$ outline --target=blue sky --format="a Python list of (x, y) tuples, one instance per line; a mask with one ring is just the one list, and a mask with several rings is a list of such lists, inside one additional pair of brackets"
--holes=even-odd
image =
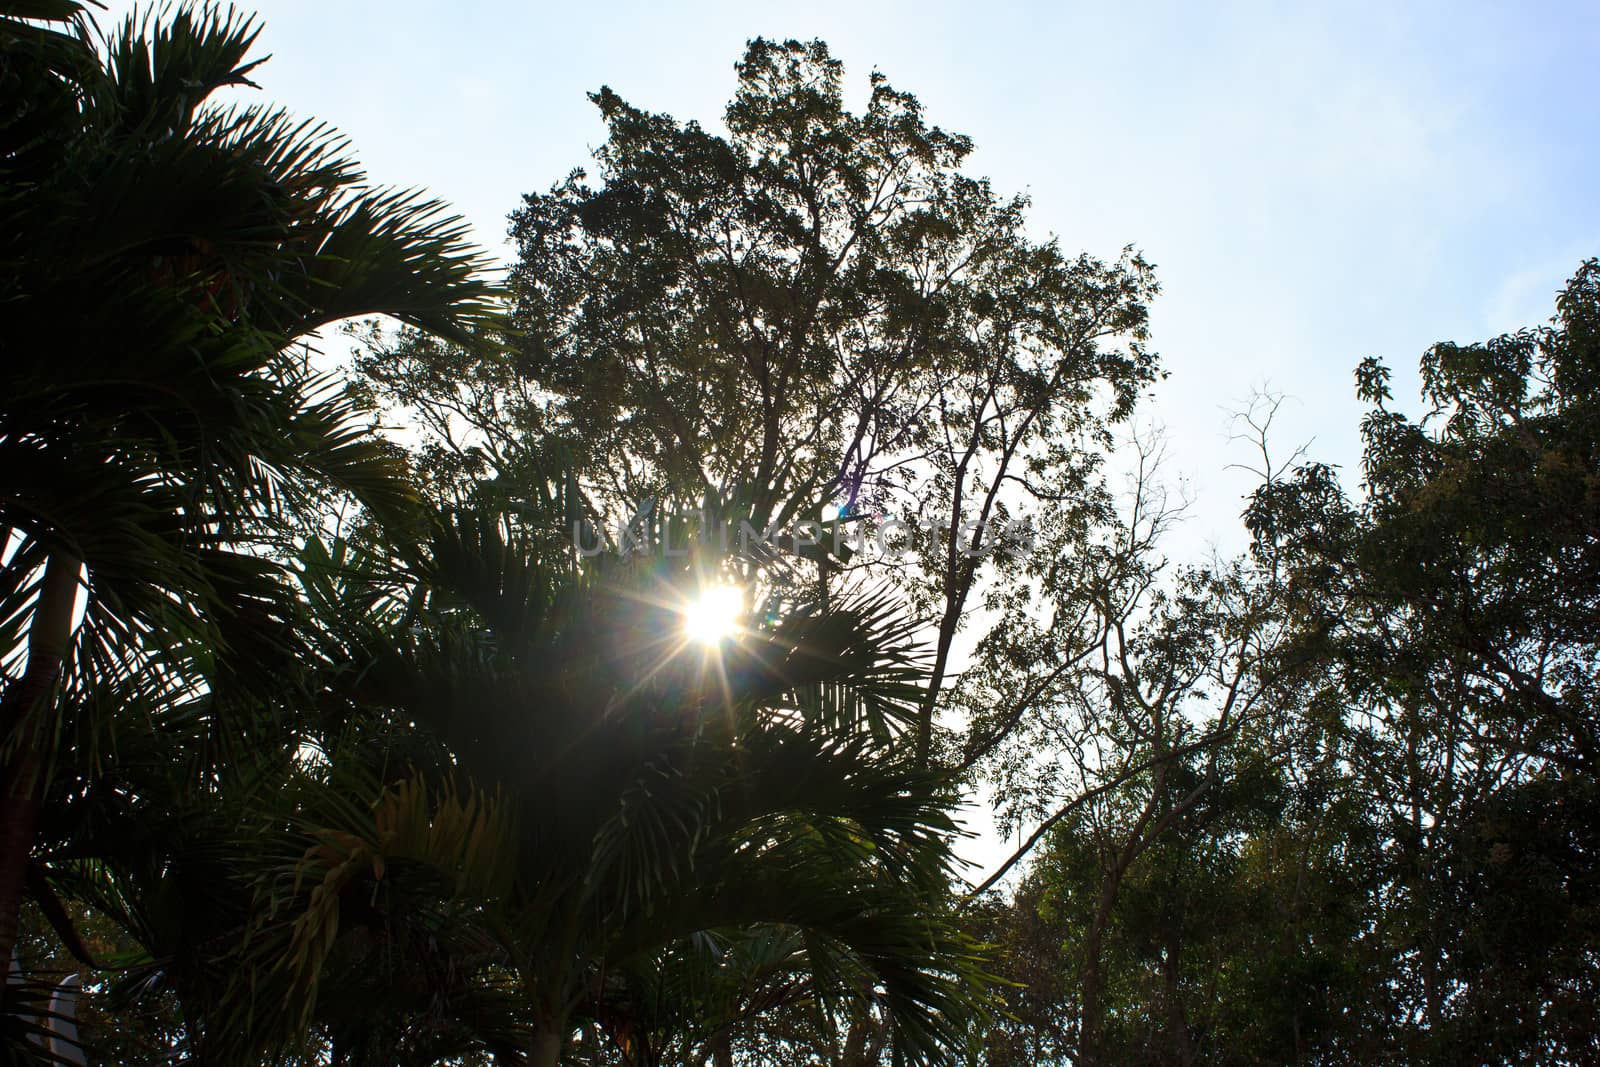
[(1585, 256), (1600, 254), (1600, 101), (1590, 73), (1600, 57), (1600, 5), (1295, 5), (931, 4), (439, 4), (262, 0), (263, 46), (275, 56), (258, 74), (266, 98), (340, 126), (378, 181), (427, 187), (466, 214), (485, 246), (504, 253), (504, 219), (522, 192), (546, 188), (585, 160), (604, 130), (585, 93), (607, 83), (636, 105), (715, 125), (735, 83), (732, 66), (748, 36), (823, 37), (843, 61), (858, 99), (873, 66), (922, 99), (930, 120), (976, 139), (973, 167), (1005, 191), (1029, 191), (1035, 232), (1107, 257), (1132, 242), (1157, 264), (1164, 291), (1153, 311), (1154, 342), (1171, 374), (1143, 415), (1166, 426), (1174, 458), (1170, 473), (1187, 476), (1196, 501), (1183, 540), (1235, 548), (1244, 475), (1228, 471), (1227, 412), (1263, 383), (1287, 394), (1282, 439), (1286, 447), (1314, 438), (1313, 454), (1354, 472), (1358, 451), (1351, 371), (1361, 357), (1381, 354), (1396, 367), (1400, 395), (1409, 401), (1417, 356), (1433, 340), (1475, 340), (1547, 318), (1555, 290)]

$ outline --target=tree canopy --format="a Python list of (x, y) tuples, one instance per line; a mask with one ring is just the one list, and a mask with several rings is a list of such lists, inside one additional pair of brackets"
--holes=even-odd
[[(0, 1057), (9, 1062), (677, 1067), (1119, 1064), (1593, 1063), (1600, 1054), (1600, 779), (1600, 261), (1582, 263), (1545, 326), (1423, 353), (1421, 416), (1403, 413), (1376, 358), (1356, 367), (1364, 458), (1358, 476), (1282, 448), (1279, 398), (1261, 396), (1241, 415), (1259, 455), (1240, 557), (1170, 562), (1168, 532), (1182, 511), (1162, 480), (1163, 442), (1135, 421), (1162, 374), (1147, 328), (1155, 271), (1132, 246), (1101, 258), (1032, 231), (1027, 203), (969, 172), (972, 141), (930, 123), (916, 97), (873, 72), (861, 111), (849, 109), (844, 68), (821, 41), (749, 41), (720, 126), (682, 120), (594, 92), (607, 135), (588, 166), (508, 207), (516, 253), (502, 285), (441, 203), (370, 183), (336, 132), (264, 106), (223, 107), (215, 94), (266, 79), (253, 18), (212, 6), (163, 7), (101, 33), (80, 3), (0, 1), (0, 797)], [(955, 859), (966, 805), (987, 805), (1013, 847), (983, 871)]]

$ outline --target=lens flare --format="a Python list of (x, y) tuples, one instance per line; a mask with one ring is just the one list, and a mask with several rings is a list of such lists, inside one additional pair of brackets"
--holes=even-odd
[(684, 632), (689, 639), (707, 645), (715, 645), (735, 634), (744, 608), (742, 590), (730, 585), (714, 585), (704, 589), (698, 598), (686, 606), (682, 612)]

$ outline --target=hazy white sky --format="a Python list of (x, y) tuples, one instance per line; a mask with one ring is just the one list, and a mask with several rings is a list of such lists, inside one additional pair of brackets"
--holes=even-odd
[(488, 248), (504, 253), (505, 217), (523, 192), (545, 189), (586, 158), (605, 133), (585, 93), (607, 83), (636, 105), (715, 125), (734, 84), (733, 63), (751, 36), (825, 38), (860, 96), (873, 66), (922, 99), (931, 121), (975, 138), (974, 172), (990, 175), (999, 190), (1031, 192), (1036, 233), (1058, 235), (1065, 248), (1110, 256), (1131, 242), (1156, 263), (1165, 290), (1153, 310), (1154, 343), (1171, 373), (1144, 414), (1167, 426), (1177, 473), (1189, 477), (1197, 501), (1183, 540), (1196, 551), (1209, 539), (1235, 549), (1244, 474), (1227, 472), (1226, 413), (1263, 382), (1288, 394), (1283, 439), (1353, 471), (1358, 454), (1351, 370), (1364, 355), (1383, 355), (1397, 368), (1398, 394), (1410, 400), (1416, 357), (1433, 340), (1475, 340), (1547, 318), (1555, 290), (1585, 256), (1600, 253), (1600, 100), (1592, 74), (1600, 60), (1600, 5), (1422, 4), (1035, 4), (846, 3), (564, 4), (260, 0), (263, 50), (275, 57), (257, 73), (266, 98), (341, 127), (379, 182), (424, 186), (458, 206)]

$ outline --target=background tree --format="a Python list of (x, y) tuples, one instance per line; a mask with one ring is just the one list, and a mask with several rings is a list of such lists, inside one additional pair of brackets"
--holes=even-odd
[[(1364, 362), (1357, 383), (1374, 410), (1365, 423), (1364, 492), (1352, 497), (1327, 466), (1267, 467), (1245, 517), (1255, 539), (1249, 559), (1210, 578), (1249, 596), (1193, 599), (1193, 584), (1170, 583), (1132, 633), (1163, 618), (1174, 636), (1256, 634), (1240, 694), (1261, 693), (1266, 710), (1205, 749), (1174, 753), (1159, 781), (1151, 763), (1070, 797), (1039, 837), (1043, 848), (1008, 908), (986, 900), (974, 916), (999, 934), (1001, 971), (1028, 984), (1010, 993), (1013, 1020), (987, 1033), (977, 1063), (1041, 1062), (1224, 1063), (1584, 1063), (1594, 1059), (1592, 777), (1597, 454), (1593, 382), (1600, 268), (1589, 261), (1565, 288), (1552, 324), (1476, 345), (1435, 345), (1421, 363), (1429, 414), (1417, 424), (1392, 409), (1382, 365)], [(1159, 734), (1136, 719), (1039, 714), (1006, 726), (988, 756), (1002, 792), (1038, 820), (1051, 809), (1024, 804), (1058, 780), (1031, 770), (1054, 753), (1101, 771), (1135, 759)], [(1063, 673), (1099, 670), (1072, 626), (1097, 637), (1102, 627), (1056, 609), (1034, 639), (1048, 642)], [(1040, 678), (999, 661), (966, 682), (1040, 690)], [(1234, 690), (1212, 679), (1180, 728), (1199, 730)], [(1168, 677), (1147, 667), (1181, 646), (1129, 642), (1131, 678)], [(1072, 700), (1107, 689), (1075, 678), (1064, 687)], [(1102, 573), (1149, 573), (1060, 567), (1081, 583)], [(1181, 672), (1157, 694), (1184, 691)]]
[[(1600, 367), (1600, 266), (1586, 262), (1560, 295), (1552, 324), (1472, 345), (1438, 344), (1425, 354), (1420, 368), (1428, 414), (1417, 424), (1390, 408), (1386, 369), (1374, 359), (1362, 363), (1356, 380), (1372, 411), (1363, 425), (1365, 495), (1350, 501), (1327, 468), (1313, 465), (1259, 494), (1248, 517), (1257, 538), (1280, 545), (1302, 642), (1327, 664), (1328, 699), (1343, 703), (1339, 750), (1385, 844), (1383, 881), (1374, 891), (1395, 993), (1390, 1039), (1412, 1060), (1510, 1062), (1537, 1045), (1564, 1062), (1593, 1056), (1594, 1021), (1580, 1008), (1595, 973), (1574, 958), (1592, 951), (1591, 920), (1578, 895), (1594, 876), (1582, 829), (1594, 782), (1597, 597), (1600, 593), (1600, 437), (1595, 388)], [(1523, 924), (1535, 913), (1565, 916), (1560, 937)], [(1534, 795), (1547, 799), (1537, 830), (1517, 815)], [(1514, 885), (1495, 876), (1507, 861), (1525, 865), (1531, 876)]]

